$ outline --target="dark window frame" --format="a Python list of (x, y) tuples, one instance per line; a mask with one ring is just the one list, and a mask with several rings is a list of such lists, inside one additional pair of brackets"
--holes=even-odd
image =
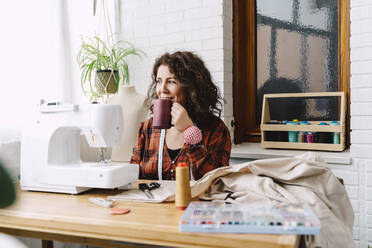
[[(260, 142), (261, 138), (260, 129), (255, 120), (256, 94), (256, 0), (233, 0), (233, 103), (235, 124), (234, 127), (234, 143), (237, 144), (244, 142)], [(338, 54), (338, 65), (339, 91), (346, 92), (346, 145), (349, 146), (350, 128), (350, 112), (349, 114), (350, 104), (350, 21), (349, 17), (350, 11), (350, 0), (338, 0), (339, 8), (338, 23), (339, 21), (338, 42), (339, 51)]]

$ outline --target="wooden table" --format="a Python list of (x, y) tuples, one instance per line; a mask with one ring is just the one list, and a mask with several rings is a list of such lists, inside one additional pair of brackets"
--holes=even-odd
[(131, 247), (133, 243), (178, 247), (294, 247), (298, 247), (299, 237), (295, 235), (272, 235), (238, 234), (187, 233), (179, 232), (178, 222), (183, 212), (175, 209), (174, 203), (164, 203), (160, 204), (148, 203), (119, 202), (115, 207), (123, 207), (132, 209), (129, 214), (121, 215), (110, 215), (109, 209), (89, 203), (88, 197), (102, 197), (119, 193), (114, 191), (100, 190), (89, 191), (80, 195), (71, 195), (63, 194), (21, 191), (18, 186), (18, 199), (10, 208), (0, 209), (0, 232), (20, 236), (37, 238), (45, 240), (54, 240), (107, 247)]

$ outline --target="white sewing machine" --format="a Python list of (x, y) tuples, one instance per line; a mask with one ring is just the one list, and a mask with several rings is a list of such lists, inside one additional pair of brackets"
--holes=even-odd
[(28, 190), (54, 192), (77, 194), (92, 188), (116, 188), (132, 184), (138, 179), (139, 169), (138, 165), (134, 164), (106, 161), (103, 154), (94, 162), (82, 161), (80, 137), (84, 135), (90, 147), (99, 148), (108, 148), (119, 145), (123, 131), (123, 119), (120, 105), (98, 104), (92, 104), (80, 110), (78, 105), (41, 105), (37, 120), (22, 132), (20, 182), (22, 190)]

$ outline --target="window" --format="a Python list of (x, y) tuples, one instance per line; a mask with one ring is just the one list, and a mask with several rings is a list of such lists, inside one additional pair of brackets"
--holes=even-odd
[[(245, 1), (233, 0), (234, 44), (234, 93), (235, 143), (260, 141), (260, 132), (259, 127), (261, 114), (262, 96), (265, 93), (344, 91), (349, 99), (349, 18), (348, 1), (334, 0), (267, 0)], [(337, 119), (338, 102), (333, 98), (319, 100), (307, 99), (305, 103), (305, 111), (297, 118), (304, 120), (332, 120)], [(289, 109), (287, 114), (284, 107), (279, 117), (286, 116), (291, 117)], [(286, 103), (278, 102), (278, 106)]]

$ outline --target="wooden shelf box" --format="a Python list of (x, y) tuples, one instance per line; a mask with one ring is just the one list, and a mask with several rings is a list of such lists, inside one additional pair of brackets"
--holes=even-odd
[[(313, 150), (336, 151), (343, 151), (345, 148), (345, 96), (344, 92), (322, 92), (318, 93), (295, 93), (273, 94), (264, 94), (261, 123), (261, 144), (263, 148), (299, 149), (304, 150)], [(327, 98), (329, 97), (336, 97), (340, 98), (339, 104), (339, 120), (338, 118), (339, 125), (319, 125), (320, 121), (309, 121), (310, 125), (296, 125), (274, 124), (267, 124), (271, 121), (268, 99), (273, 98)], [(321, 132), (340, 133), (340, 144), (326, 143), (316, 143), (296, 142), (272, 141), (268, 141), (268, 135), (270, 131), (279, 131), (286, 132), (290, 131), (317, 132)]]

